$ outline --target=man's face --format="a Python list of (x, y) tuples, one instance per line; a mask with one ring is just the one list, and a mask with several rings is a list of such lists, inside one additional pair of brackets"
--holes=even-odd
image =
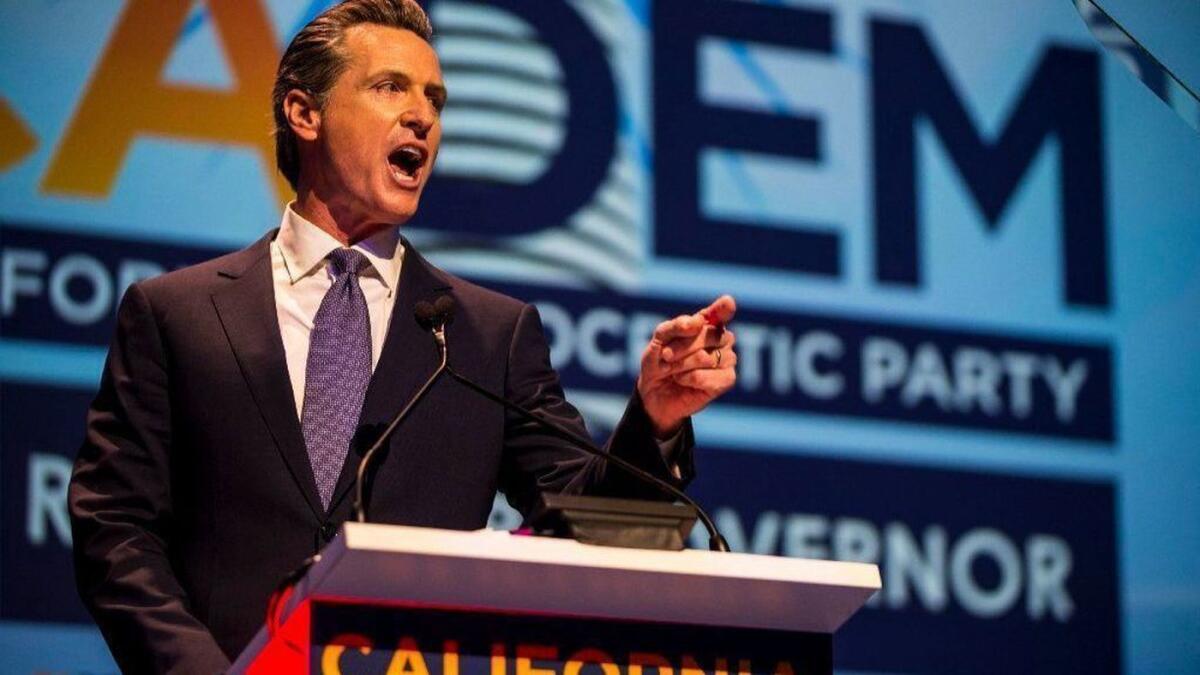
[(312, 159), (313, 187), (336, 215), (360, 222), (400, 224), (415, 214), (422, 190), (431, 172), (441, 137), (440, 113), (446, 95), (438, 59), (432, 47), (411, 31), (364, 23), (346, 30), (340, 48), (348, 63), (331, 90), (321, 111), (320, 126)]

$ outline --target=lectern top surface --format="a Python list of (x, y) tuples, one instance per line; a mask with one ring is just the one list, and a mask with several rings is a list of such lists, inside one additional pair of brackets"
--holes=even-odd
[(876, 590), (880, 588), (880, 578), (877, 566), (871, 564), (695, 550), (671, 551), (647, 550), (589, 545), (570, 540), (517, 535), (495, 530), (459, 531), (362, 523), (347, 523), (341, 535), (343, 547), (349, 550), (418, 554), (462, 558), (646, 572), (787, 583), (829, 585)]

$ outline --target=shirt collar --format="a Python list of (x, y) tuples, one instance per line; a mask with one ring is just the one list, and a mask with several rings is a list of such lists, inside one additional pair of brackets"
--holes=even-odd
[[(281, 250), (289, 280), (293, 284), (319, 270), (330, 252), (342, 246), (334, 237), (300, 215), (293, 209), (293, 202), (286, 206), (276, 240)], [(386, 287), (392, 290), (397, 283), (405, 246), (400, 242), (398, 226), (382, 230), (350, 247), (363, 253), (370, 263), (373, 271), (383, 282)]]

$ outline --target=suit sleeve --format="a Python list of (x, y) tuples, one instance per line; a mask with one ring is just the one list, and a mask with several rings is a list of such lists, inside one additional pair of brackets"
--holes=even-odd
[(76, 579), (81, 596), (97, 623), (123, 672), (170, 672), (211, 673), (225, 670), (231, 665), (205, 626), (189, 610), (189, 601), (173, 570), (169, 553), (172, 516), (170, 478), (171, 416), (167, 359), (153, 311), (145, 292), (136, 284), (127, 292), (118, 312), (117, 331), (106, 362), (99, 392), (87, 414), (86, 435), (75, 463), (68, 496), (72, 526)]
[[(501, 487), (512, 505), (527, 517), (541, 492), (556, 492), (670, 501), (670, 496), (596, 457), (587, 454), (513, 415), (506, 417), (505, 453), (501, 471)], [(526, 304), (517, 319), (510, 346), (505, 394), (507, 398), (584, 436), (590, 436), (579, 412), (566, 400), (557, 374), (551, 365), (548, 346), (537, 309)], [(652, 425), (635, 390), (619, 423), (608, 440), (606, 450), (682, 489), (694, 476), (691, 450), (693, 439), (690, 419), (685, 423), (675, 453), (674, 464), (679, 470), (679, 476), (673, 472), (654, 437)]]

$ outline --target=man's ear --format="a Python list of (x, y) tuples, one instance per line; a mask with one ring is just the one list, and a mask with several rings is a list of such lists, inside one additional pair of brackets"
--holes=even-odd
[(318, 136), (321, 120), (321, 114), (315, 97), (308, 93), (297, 89), (291, 89), (285, 96), (282, 104), (285, 119), (298, 138), (307, 141), (314, 141)]

